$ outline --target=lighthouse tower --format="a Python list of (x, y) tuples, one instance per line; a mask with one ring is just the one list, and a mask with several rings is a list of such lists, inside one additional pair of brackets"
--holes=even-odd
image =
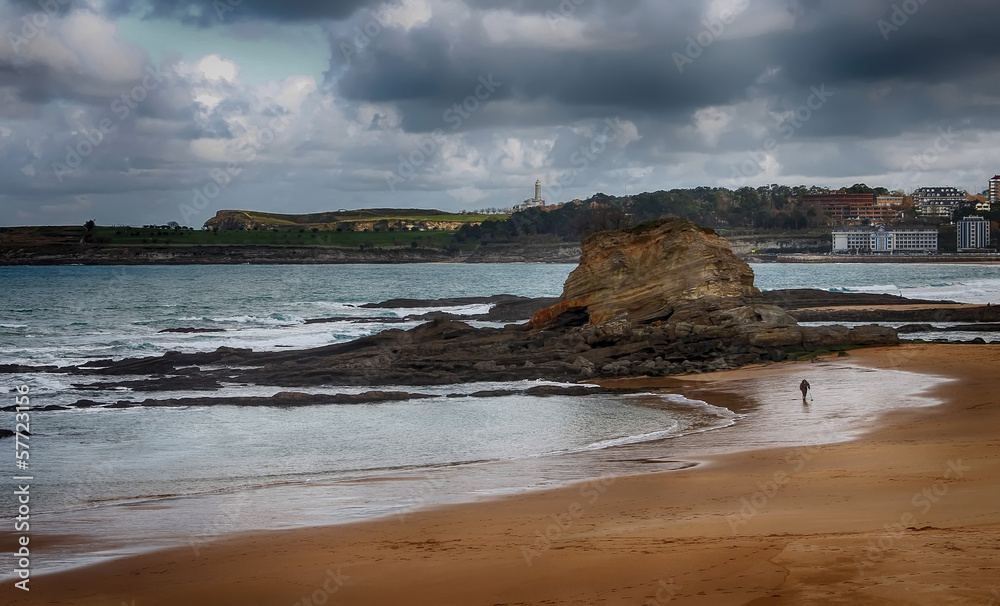
[(526, 210), (530, 208), (543, 207), (546, 205), (545, 201), (541, 197), (541, 182), (538, 178), (535, 183), (534, 197), (526, 200), (520, 204), (513, 207), (514, 212)]

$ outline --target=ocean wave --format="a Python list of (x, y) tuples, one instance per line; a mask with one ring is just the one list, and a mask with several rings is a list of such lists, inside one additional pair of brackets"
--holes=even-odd
[(874, 293), (881, 293), (895, 291), (897, 292), (903, 289), (894, 284), (876, 284), (874, 285), (865, 285), (846, 287), (842, 288), (842, 292)]
[(207, 321), (222, 324), (240, 324), (244, 325), (248, 324), (269, 325), (278, 325), (301, 324), (305, 322), (304, 318), (290, 315), (273, 313), (266, 317), (250, 315), (229, 316), (225, 317), (207, 318)]

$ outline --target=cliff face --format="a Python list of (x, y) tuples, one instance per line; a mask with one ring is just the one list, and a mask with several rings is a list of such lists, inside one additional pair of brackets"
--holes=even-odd
[(204, 223), (204, 227), (208, 229), (217, 229), (225, 231), (230, 231), (251, 230), (255, 228), (264, 229), (268, 226), (254, 220), (249, 214), (243, 211), (231, 210), (220, 210), (211, 218)]
[(711, 324), (710, 316), (719, 312), (752, 305), (760, 293), (753, 285), (754, 275), (752, 269), (733, 253), (724, 239), (683, 219), (665, 219), (628, 230), (604, 232), (593, 235), (583, 243), (580, 264), (570, 275), (565, 284), (561, 303), (536, 313), (533, 323), (536, 327), (548, 326), (560, 315), (571, 310), (587, 310), (591, 324), (601, 324), (624, 312), (633, 323), (643, 324), (655, 321)]

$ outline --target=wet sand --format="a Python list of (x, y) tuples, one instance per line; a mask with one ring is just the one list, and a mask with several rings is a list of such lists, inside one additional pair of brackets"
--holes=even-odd
[[(1000, 346), (909, 345), (851, 353), (850, 362), (956, 378), (936, 389), (944, 405), (895, 411), (882, 416), (861, 439), (835, 444), (700, 456), (696, 468), (600, 480), (564, 488), (415, 512), (403, 517), (336, 526), (232, 536), (197, 546), (158, 551), (57, 574), (32, 577), (30, 594), (5, 585), (0, 602), (26, 604), (435, 604), (981, 604), (1000, 603), (1000, 444), (1000, 398), (996, 394)], [(732, 401), (765, 389), (773, 377), (808, 370), (818, 391), (826, 374), (843, 372), (836, 362), (822, 365), (788, 364), (702, 376), (688, 383), (690, 392)]]

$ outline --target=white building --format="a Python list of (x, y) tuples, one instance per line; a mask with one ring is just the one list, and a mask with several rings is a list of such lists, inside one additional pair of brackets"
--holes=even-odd
[(961, 205), (967, 201), (967, 196), (966, 192), (953, 187), (925, 187), (913, 191), (914, 205), (924, 217), (938, 217), (951, 219), (954, 213)]
[(957, 227), (958, 250), (974, 250), (988, 248), (991, 238), (990, 222), (983, 217), (973, 216), (969, 216), (959, 221)]
[(520, 204), (513, 207), (514, 212), (522, 211), (531, 208), (546, 206), (546, 202), (541, 197), (541, 181), (536, 179), (535, 186), (535, 193), (534, 198), (530, 198), (525, 200)]
[(993, 204), (1000, 202), (1000, 175), (996, 175), (989, 181), (988, 196), (989, 202)]
[(833, 229), (833, 253), (934, 253), (938, 251), (938, 229), (931, 227), (887, 227), (881, 225), (873, 227), (846, 227)]

